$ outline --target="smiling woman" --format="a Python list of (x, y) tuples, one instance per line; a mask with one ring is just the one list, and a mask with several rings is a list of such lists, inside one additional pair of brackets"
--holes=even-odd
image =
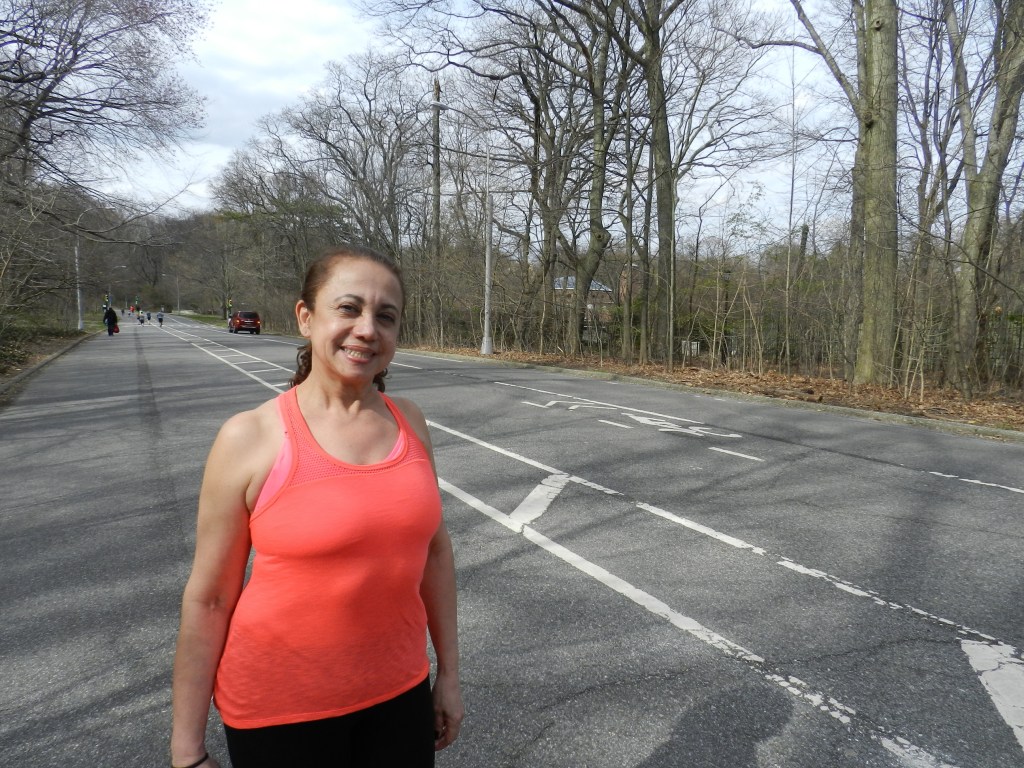
[[(300, 333), (310, 341), (299, 350), (297, 371), (291, 382), (293, 387), (305, 380), (311, 372), (314, 355), (313, 323), (318, 317), (317, 328), (325, 325), (324, 334), (329, 320), (337, 318), (342, 326), (350, 325), (352, 337), (344, 351), (346, 356), (361, 363), (365, 370), (371, 362), (375, 364), (373, 383), (383, 392), (388, 363), (395, 350), (401, 316), (405, 301), (405, 290), (400, 271), (392, 260), (370, 249), (348, 246), (325, 253), (308, 269), (297, 311)], [(336, 343), (329, 339), (323, 343), (328, 346), (321, 363), (327, 367), (335, 356), (328, 345)], [(327, 304), (318, 315), (317, 307), (322, 295)], [(369, 346), (365, 338), (367, 331), (374, 335)], [(332, 293), (330, 289), (335, 288), (343, 293)]]
[[(383, 375), (395, 352), (404, 300), (400, 271), (389, 257), (355, 245), (330, 250), (309, 268), (296, 312), (300, 330), (307, 339), (292, 389), (254, 410), (236, 415), (223, 426), (210, 453), (200, 494), (195, 558), (184, 596), (174, 676), (172, 766), (216, 765), (203, 743), (211, 693), (224, 723), (232, 766), (315, 764), (433, 766), (433, 753), (456, 740), (464, 713), (459, 685), (454, 558), (443, 516), (425, 417), (412, 402), (383, 395)], [(425, 638), (428, 633), (438, 662), (432, 690)], [(256, 551), (250, 580), (242, 588), (251, 547)]]

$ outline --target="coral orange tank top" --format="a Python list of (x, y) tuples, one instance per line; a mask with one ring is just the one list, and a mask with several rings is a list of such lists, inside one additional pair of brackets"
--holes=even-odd
[(214, 699), (225, 724), (240, 729), (315, 720), (350, 713), (397, 696), (421, 682), (430, 670), (426, 650), (426, 612), (419, 592), (429, 543), (441, 520), (441, 504), (436, 479), (426, 449), (389, 397), (384, 399), (402, 434), (393, 455), (379, 464), (360, 466), (338, 461), (321, 449), (307, 427), (292, 388), (277, 399), (286, 434), (282, 454), (290, 453), (290, 460), (274, 464), (278, 479), (268, 498), (262, 493), (248, 524), (255, 553), (252, 572), (232, 616), (215, 683)]

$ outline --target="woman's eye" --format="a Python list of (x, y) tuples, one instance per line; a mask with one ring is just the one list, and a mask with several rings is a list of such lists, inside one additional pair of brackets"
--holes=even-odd
[(395, 316), (390, 314), (383, 314), (378, 316), (380, 321), (386, 323), (391, 324), (397, 321), (396, 320)]

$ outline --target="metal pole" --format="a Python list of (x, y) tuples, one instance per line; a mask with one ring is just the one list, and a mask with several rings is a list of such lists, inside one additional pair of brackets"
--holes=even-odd
[(175, 274), (176, 286), (176, 314), (180, 315), (181, 312), (180, 307), (180, 284), (179, 277)]
[(79, 266), (79, 238), (76, 233), (74, 249), (74, 256), (76, 283), (77, 313), (77, 328), (80, 332), (84, 330), (84, 321), (81, 284)]
[[(431, 273), (436, 274), (440, 270), (441, 258), (440, 190), (441, 175), (440, 168), (440, 113), (444, 106), (440, 101), (440, 87), (439, 80), (435, 78), (434, 87), (433, 118), (433, 146), (432, 151), (433, 169), (433, 211), (433, 248), (434, 262), (430, 267)], [(441, 328), (441, 343), (443, 348), (443, 322)]]
[(493, 343), (491, 325), (492, 250), (492, 236), (493, 202), (490, 190), (490, 147), (488, 143), (486, 158), (485, 177), (485, 213), (486, 217), (485, 240), (484, 310), (483, 327), (483, 337), (480, 351), (481, 355), (493, 355)]

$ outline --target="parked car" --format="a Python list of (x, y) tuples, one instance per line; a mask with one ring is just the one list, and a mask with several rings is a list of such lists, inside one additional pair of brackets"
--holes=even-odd
[(241, 331), (247, 331), (251, 334), (260, 334), (261, 330), (261, 319), (259, 313), (254, 311), (236, 311), (231, 316), (228, 322), (228, 331), (231, 333), (237, 333)]

